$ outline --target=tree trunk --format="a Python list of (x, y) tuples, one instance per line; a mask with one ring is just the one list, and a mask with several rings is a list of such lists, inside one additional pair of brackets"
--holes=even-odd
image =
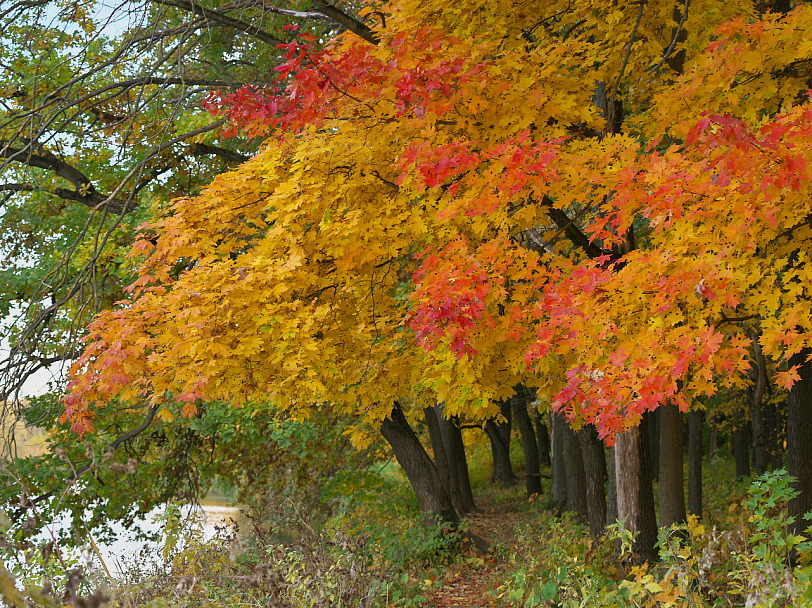
[(633, 533), (637, 533), (633, 548), (638, 559), (652, 561), (657, 559), (655, 544), (657, 536), (657, 526), (655, 513), (649, 456), (647, 420), (643, 416), (638, 426), (618, 434), (615, 449), (615, 463), (618, 519), (624, 522), (625, 527)]
[(701, 519), (702, 515), (702, 504), (703, 500), (702, 491), (702, 412), (699, 410), (691, 410), (688, 415), (688, 432), (689, 436), (688, 440), (689, 464), (688, 482), (689, 494), (689, 512), (696, 517)]
[(648, 438), (648, 442), (650, 454), (651, 472), (651, 476), (653, 480), (659, 480), (660, 466), (660, 408), (655, 410), (646, 412), (642, 415), (647, 418)]
[(788, 395), (787, 432), (788, 472), (798, 480), (793, 485), (801, 494), (789, 501), (788, 513), (796, 519), (789, 529), (795, 534), (802, 534), (809, 524), (807, 520), (803, 519), (803, 515), (812, 509), (812, 364), (807, 360), (812, 351), (806, 348), (789, 359), (790, 368), (797, 365), (800, 378), (791, 388)]
[(606, 524), (607, 514), (605, 488), (606, 480), (606, 460), (603, 442), (598, 437), (596, 428), (590, 424), (582, 428), (577, 434), (578, 443), (583, 461), (586, 484), (586, 492), (587, 512), (591, 536), (595, 538), (602, 536)]
[(615, 448), (613, 445), (609, 450), (608, 473), (607, 496), (607, 509), (606, 524), (609, 525), (615, 524), (618, 520), (617, 501), (616, 467), (615, 452)]
[[(783, 451), (782, 447), (784, 439), (784, 422), (775, 403), (766, 398), (763, 405), (764, 418), (768, 432), (768, 443), (767, 448), (770, 465), (773, 471), (783, 468)], [(769, 384), (768, 386), (768, 395), (769, 393)]]
[(434, 464), (420, 442), (406, 419), (400, 404), (395, 403), (390, 416), (382, 422), (381, 432), (394, 451), (397, 460), (403, 469), (415, 493), (425, 526), (442, 525), (458, 526), (459, 520), (450, 496), (441, 481)]
[(551, 464), (551, 448), (550, 435), (542, 414), (536, 410), (535, 414), (536, 432), (540, 465), (549, 467)]
[(660, 526), (669, 527), (675, 524), (683, 524), (686, 520), (685, 496), (684, 489), (683, 416), (676, 404), (668, 403), (659, 408), (660, 431), (659, 464), (660, 469), (659, 484)]
[(447, 451), (451, 476), (457, 484), (457, 492), (461, 500), (464, 513), (474, 512), (479, 510), (474, 502), (464, 444), (458, 418), (457, 417), (445, 418), (441, 406), (437, 405), (437, 411), (443, 438)]
[(511, 487), (515, 482), (515, 477), (510, 459), (511, 412), (509, 402), (502, 402), (500, 406), (501, 412), (505, 420), (497, 424), (494, 420), (487, 420), (485, 430), (490, 440), (493, 458), (493, 469), (492, 482), (498, 481), (505, 487)]
[(463, 516), (465, 512), (459, 490), (459, 484), (456, 478), (456, 471), (451, 468), (449, 457), (449, 450), (442, 433), (440, 414), (434, 407), (424, 407), (424, 414), (425, 421), (428, 428), (436, 468), (441, 481), (450, 495), (458, 515)]
[(511, 399), (513, 417), (520, 432), (522, 439), (525, 461), (525, 480), (527, 497), (542, 495), (542, 488), (538, 449), (535, 433), (527, 409), (527, 392), (524, 386), (518, 384), (515, 388), (516, 394)]
[(750, 464), (751, 441), (750, 436), (750, 426), (745, 424), (735, 428), (732, 435), (734, 458), (737, 478), (742, 478), (749, 477), (751, 473)]
[(577, 514), (579, 520), (585, 523), (589, 521), (587, 507), (586, 480), (584, 465), (578, 440), (575, 433), (565, 421), (562, 427), (563, 433), (564, 466), (566, 482), (566, 510)]
[(552, 483), (551, 494), (552, 502), (559, 511), (566, 509), (567, 499), (567, 487), (565, 465), (564, 440), (565, 428), (567, 424), (562, 414), (551, 412), (552, 442)]
[(751, 376), (755, 382), (751, 391), (750, 410), (752, 429), (754, 467), (756, 474), (761, 475), (767, 471), (769, 462), (769, 432), (764, 415), (763, 400), (766, 390), (767, 380), (766, 363), (758, 340), (759, 336), (755, 329), (751, 329), (749, 333), (752, 340), (754, 363)]

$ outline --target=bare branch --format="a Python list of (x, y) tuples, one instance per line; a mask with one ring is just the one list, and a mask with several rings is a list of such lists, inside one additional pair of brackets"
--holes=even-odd
[(250, 159), (250, 157), (238, 153), (221, 147), (202, 143), (194, 143), (190, 145), (189, 150), (192, 154), (199, 155), (215, 155), (231, 162), (241, 163)]
[(124, 213), (136, 207), (120, 199), (106, 196), (98, 192), (87, 176), (79, 170), (43, 148), (37, 153), (33, 153), (30, 148), (16, 148), (0, 142), (0, 157), (25, 164), (29, 166), (48, 170), (67, 180), (74, 186), (75, 190), (57, 189), (54, 193), (64, 199), (79, 202), (93, 209), (103, 204), (116, 213)]
[(668, 60), (676, 45), (679, 40), (685, 23), (688, 17), (688, 15), (690, 0), (684, 0), (684, 7), (681, 18), (674, 33), (670, 44), (660, 61), (649, 69), (649, 72), (655, 72)]
[(370, 43), (376, 45), (380, 42), (380, 38), (373, 30), (363, 23), (345, 13), (336, 7), (323, 0), (313, 0), (312, 4), (315, 9), (339, 25)]
[(626, 48), (626, 53), (619, 72), (618, 76), (607, 105), (607, 133), (611, 133), (615, 132), (615, 108), (614, 103), (626, 68), (630, 59), (631, 52), (642, 17), (644, 8), (646, 4), (646, 0), (638, 0), (639, 7), (637, 17)]
[(194, 13), (216, 23), (244, 32), (261, 41), (274, 46), (284, 43), (283, 42), (261, 29), (217, 11), (209, 9), (197, 4), (183, 0), (152, 0), (153, 2), (167, 6), (170, 6)]

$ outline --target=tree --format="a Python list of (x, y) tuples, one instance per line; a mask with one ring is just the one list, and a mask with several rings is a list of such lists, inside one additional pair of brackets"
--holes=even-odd
[[(192, 198), (180, 198), (134, 249), (146, 255), (128, 301), (94, 321), (66, 403), (66, 415), (80, 433), (92, 429), (93, 411), (111, 398), (158, 405), (168, 394), (187, 403), (185, 414), (194, 415), (201, 399), (245, 400), (269, 396), (296, 417), (322, 407), (357, 420), (359, 430), (402, 425), (402, 406), (445, 403), (446, 412), (486, 421), (519, 381), (534, 387), (571, 418), (594, 423), (601, 437), (620, 437), (615, 453), (619, 510), (648, 527), (646, 488), (632, 488), (626, 474), (648, 458), (637, 426), (643, 413), (670, 401), (684, 411), (694, 397), (743, 380), (750, 341), (740, 323), (760, 317), (764, 355), (785, 362), (809, 344), (806, 261), (811, 108), (802, 95), (809, 44), (803, 34), (808, 7), (751, 22), (753, 5), (709, 2), (701, 23), (673, 22), (673, 2), (644, 2), (630, 9), (576, 2), (549, 5), (542, 16), (524, 4), (403, 2), (385, 6), (385, 24), (369, 41), (342, 35), (324, 51), (308, 36), (288, 46), (286, 92), (243, 90), (214, 99), (238, 127), (275, 132), (260, 153)], [(790, 386), (801, 362), (778, 374)]]
[(295, 3), (286, 8), (251, 1), (221, 6), (213, 2), (163, 1), (123, 2), (113, 8), (89, 8), (87, 4), (44, 1), (9, 3), (0, 10), (0, 33), (3, 41), (0, 66), (0, 177), (2, 252), (0, 303), (4, 340), (12, 350), (0, 366), (0, 400), (12, 402), (25, 380), (40, 369), (75, 359), (81, 349), (78, 340), (91, 316), (122, 298), (122, 288), (135, 278), (125, 258), (140, 224), (164, 214), (168, 198), (196, 193), (217, 174), (240, 163), (256, 152), (259, 140), (222, 137), (223, 118), (213, 116), (202, 106), (211, 89), (235, 90), (247, 85), (274, 86), (269, 76), (285, 52), (277, 47), (293, 37), (284, 27), (294, 21), (301, 30), (328, 40), (341, 23), (363, 34), (363, 25), (325, 1), (307, 12)]

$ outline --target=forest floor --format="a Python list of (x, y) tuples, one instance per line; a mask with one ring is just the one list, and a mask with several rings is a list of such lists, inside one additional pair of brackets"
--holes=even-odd
[(480, 512), (468, 514), (466, 518), (468, 532), (486, 541), (491, 547), (484, 555), (473, 546), (466, 549), (466, 556), (449, 567), (434, 583), (436, 587), (430, 595), (426, 608), (489, 608), (498, 604), (493, 590), (499, 585), (500, 575), (507, 569), (511, 546), (514, 541), (514, 529), (518, 520), (522, 517), (522, 513), (515, 503), (494, 503), (485, 498), (480, 498), (479, 502)]

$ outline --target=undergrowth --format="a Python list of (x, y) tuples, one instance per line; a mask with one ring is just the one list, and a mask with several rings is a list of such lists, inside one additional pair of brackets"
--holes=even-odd
[[(343, 475), (323, 488), (317, 505), (266, 497), (257, 501), (253, 511), (254, 531), (244, 538), (226, 534), (206, 540), (199, 527), (184, 527), (172, 511), (167, 517), (160, 563), (134, 564), (119, 577), (108, 577), (97, 571), (81, 577), (75, 560), (61, 578), (26, 577), (0, 569), (0, 593), (9, 605), (92, 608), (105, 604), (134, 608), (202, 608), (217, 606), (293, 608), (362, 607), (425, 607), (448, 566), (458, 571), (479, 560), (461, 554), (462, 536), (423, 528), (411, 490), (396, 468), (390, 466)], [(524, 505), (511, 513), (515, 520), (512, 538), (495, 543), (487, 562), (496, 566), (482, 605), (534, 607), (636, 607), (757, 608), (812, 605), (812, 545), (805, 537), (787, 535), (786, 503), (795, 495), (785, 471), (772, 472), (747, 483), (733, 482), (728, 461), (719, 458), (706, 469), (706, 517), (660, 533), (660, 563), (633, 567), (625, 558), (634, 540), (621, 526), (611, 527), (604, 539), (592, 540), (586, 527), (570, 515), (560, 516), (550, 510), (545, 498), (525, 502), (521, 486), (505, 489), (491, 485), (487, 477), (488, 457), (475, 451), (470, 463), (480, 503), (501, 511), (507, 503)], [(59, 564), (46, 558), (42, 572), (59, 570)]]

